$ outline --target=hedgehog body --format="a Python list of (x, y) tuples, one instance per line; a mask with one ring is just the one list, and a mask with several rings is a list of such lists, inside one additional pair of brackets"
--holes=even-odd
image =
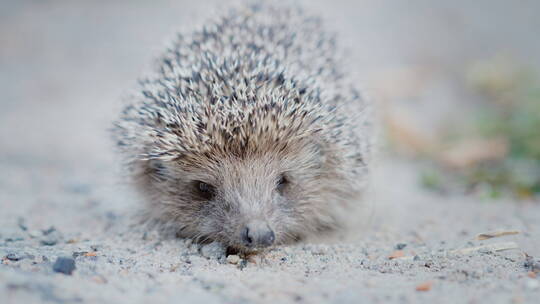
[(337, 59), (334, 38), (322, 29), (320, 19), (304, 15), (302, 9), (256, 4), (235, 9), (191, 34), (179, 36), (161, 58), (154, 74), (140, 82), (140, 91), (125, 108), (115, 125), (114, 135), (134, 182), (146, 199), (145, 215), (148, 220), (177, 235), (204, 241), (217, 241), (234, 248), (245, 250), (292, 242), (317, 233), (333, 230), (342, 224), (342, 215), (360, 201), (368, 174), (371, 128), (367, 104), (348, 79)]

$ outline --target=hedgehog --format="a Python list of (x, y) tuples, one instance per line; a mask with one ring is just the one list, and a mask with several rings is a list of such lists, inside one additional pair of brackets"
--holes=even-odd
[(362, 202), (368, 178), (372, 135), (370, 105), (355, 86), (338, 55), (335, 34), (324, 30), (321, 18), (307, 14), (301, 7), (256, 2), (235, 7), (190, 33), (180, 33), (156, 62), (156, 67), (150, 75), (139, 81), (136, 92), (130, 97), (113, 128), (114, 138), (127, 167), (127, 176), (145, 202), (143, 210), (145, 222), (157, 224), (161, 230), (202, 243), (217, 242), (238, 252), (251, 252), (282, 244), (288, 244), (343, 228), (347, 216)]

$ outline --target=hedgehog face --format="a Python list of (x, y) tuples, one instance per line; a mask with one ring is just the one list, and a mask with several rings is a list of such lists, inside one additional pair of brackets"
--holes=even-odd
[(230, 247), (243, 251), (250, 251), (276, 244), (288, 243), (299, 239), (308, 233), (330, 225), (331, 220), (327, 214), (325, 204), (329, 198), (322, 194), (329, 193), (324, 187), (326, 177), (323, 169), (326, 159), (318, 144), (306, 144), (279, 153), (271, 151), (266, 153), (250, 155), (213, 157), (197, 155), (183, 158), (177, 161), (157, 162), (148, 162), (151, 168), (144, 170), (145, 183), (152, 188), (154, 211), (159, 212), (159, 219), (167, 218), (168, 226), (174, 229), (180, 236), (194, 238), (200, 241), (219, 241)]
[(282, 163), (275, 159), (269, 158), (228, 159), (221, 161), (218, 166), (217, 170), (208, 171), (210, 179), (196, 180), (191, 184), (191, 191), (202, 201), (196, 218), (201, 219), (197, 228), (200, 233), (212, 239), (218, 240), (231, 247), (243, 250), (251, 250), (270, 246), (275, 243), (281, 243), (291, 237), (290, 227), (295, 225), (297, 200), (292, 194), (294, 185), (290, 169), (285, 169)]

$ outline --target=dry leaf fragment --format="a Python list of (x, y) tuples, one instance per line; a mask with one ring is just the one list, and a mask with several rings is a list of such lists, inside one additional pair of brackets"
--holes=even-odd
[(88, 252), (83, 255), (86, 257), (93, 257), (97, 256), (97, 253), (95, 252)]
[(506, 230), (508, 231), (502, 230), (496, 230), (498, 231), (493, 231), (484, 233), (477, 235), (476, 239), (479, 240), (484, 240), (492, 238), (504, 236), (509, 235), (513, 235), (521, 233), (519, 232), (521, 231), (513, 230)]
[(420, 291), (425, 292), (430, 290), (433, 284), (434, 283), (430, 281), (426, 281), (426, 282), (420, 284), (416, 286), (416, 291)]
[(395, 251), (387, 258), (391, 260), (393, 259), (400, 258), (404, 257), (404, 251), (402, 250), (398, 250), (396, 251)]

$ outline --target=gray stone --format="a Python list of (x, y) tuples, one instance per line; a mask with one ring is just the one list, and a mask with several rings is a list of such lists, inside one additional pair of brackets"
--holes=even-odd
[(408, 244), (403, 243), (399, 243), (395, 245), (395, 249), (397, 250), (401, 250), (405, 248), (407, 245)]
[(70, 257), (59, 257), (55, 262), (53, 265), (53, 271), (60, 273), (66, 274), (67, 275), (71, 275), (72, 273), (76, 268), (74, 259)]
[(8, 253), (6, 256), (7, 259), (11, 261), (18, 261), (24, 258), (20, 255), (16, 253), (12, 252), (13, 253)]
[(49, 237), (46, 237), (42, 239), (41, 239), (40, 243), (43, 245), (48, 246), (53, 246), (57, 244), (58, 242), (57, 238), (56, 238), (53, 236)]

